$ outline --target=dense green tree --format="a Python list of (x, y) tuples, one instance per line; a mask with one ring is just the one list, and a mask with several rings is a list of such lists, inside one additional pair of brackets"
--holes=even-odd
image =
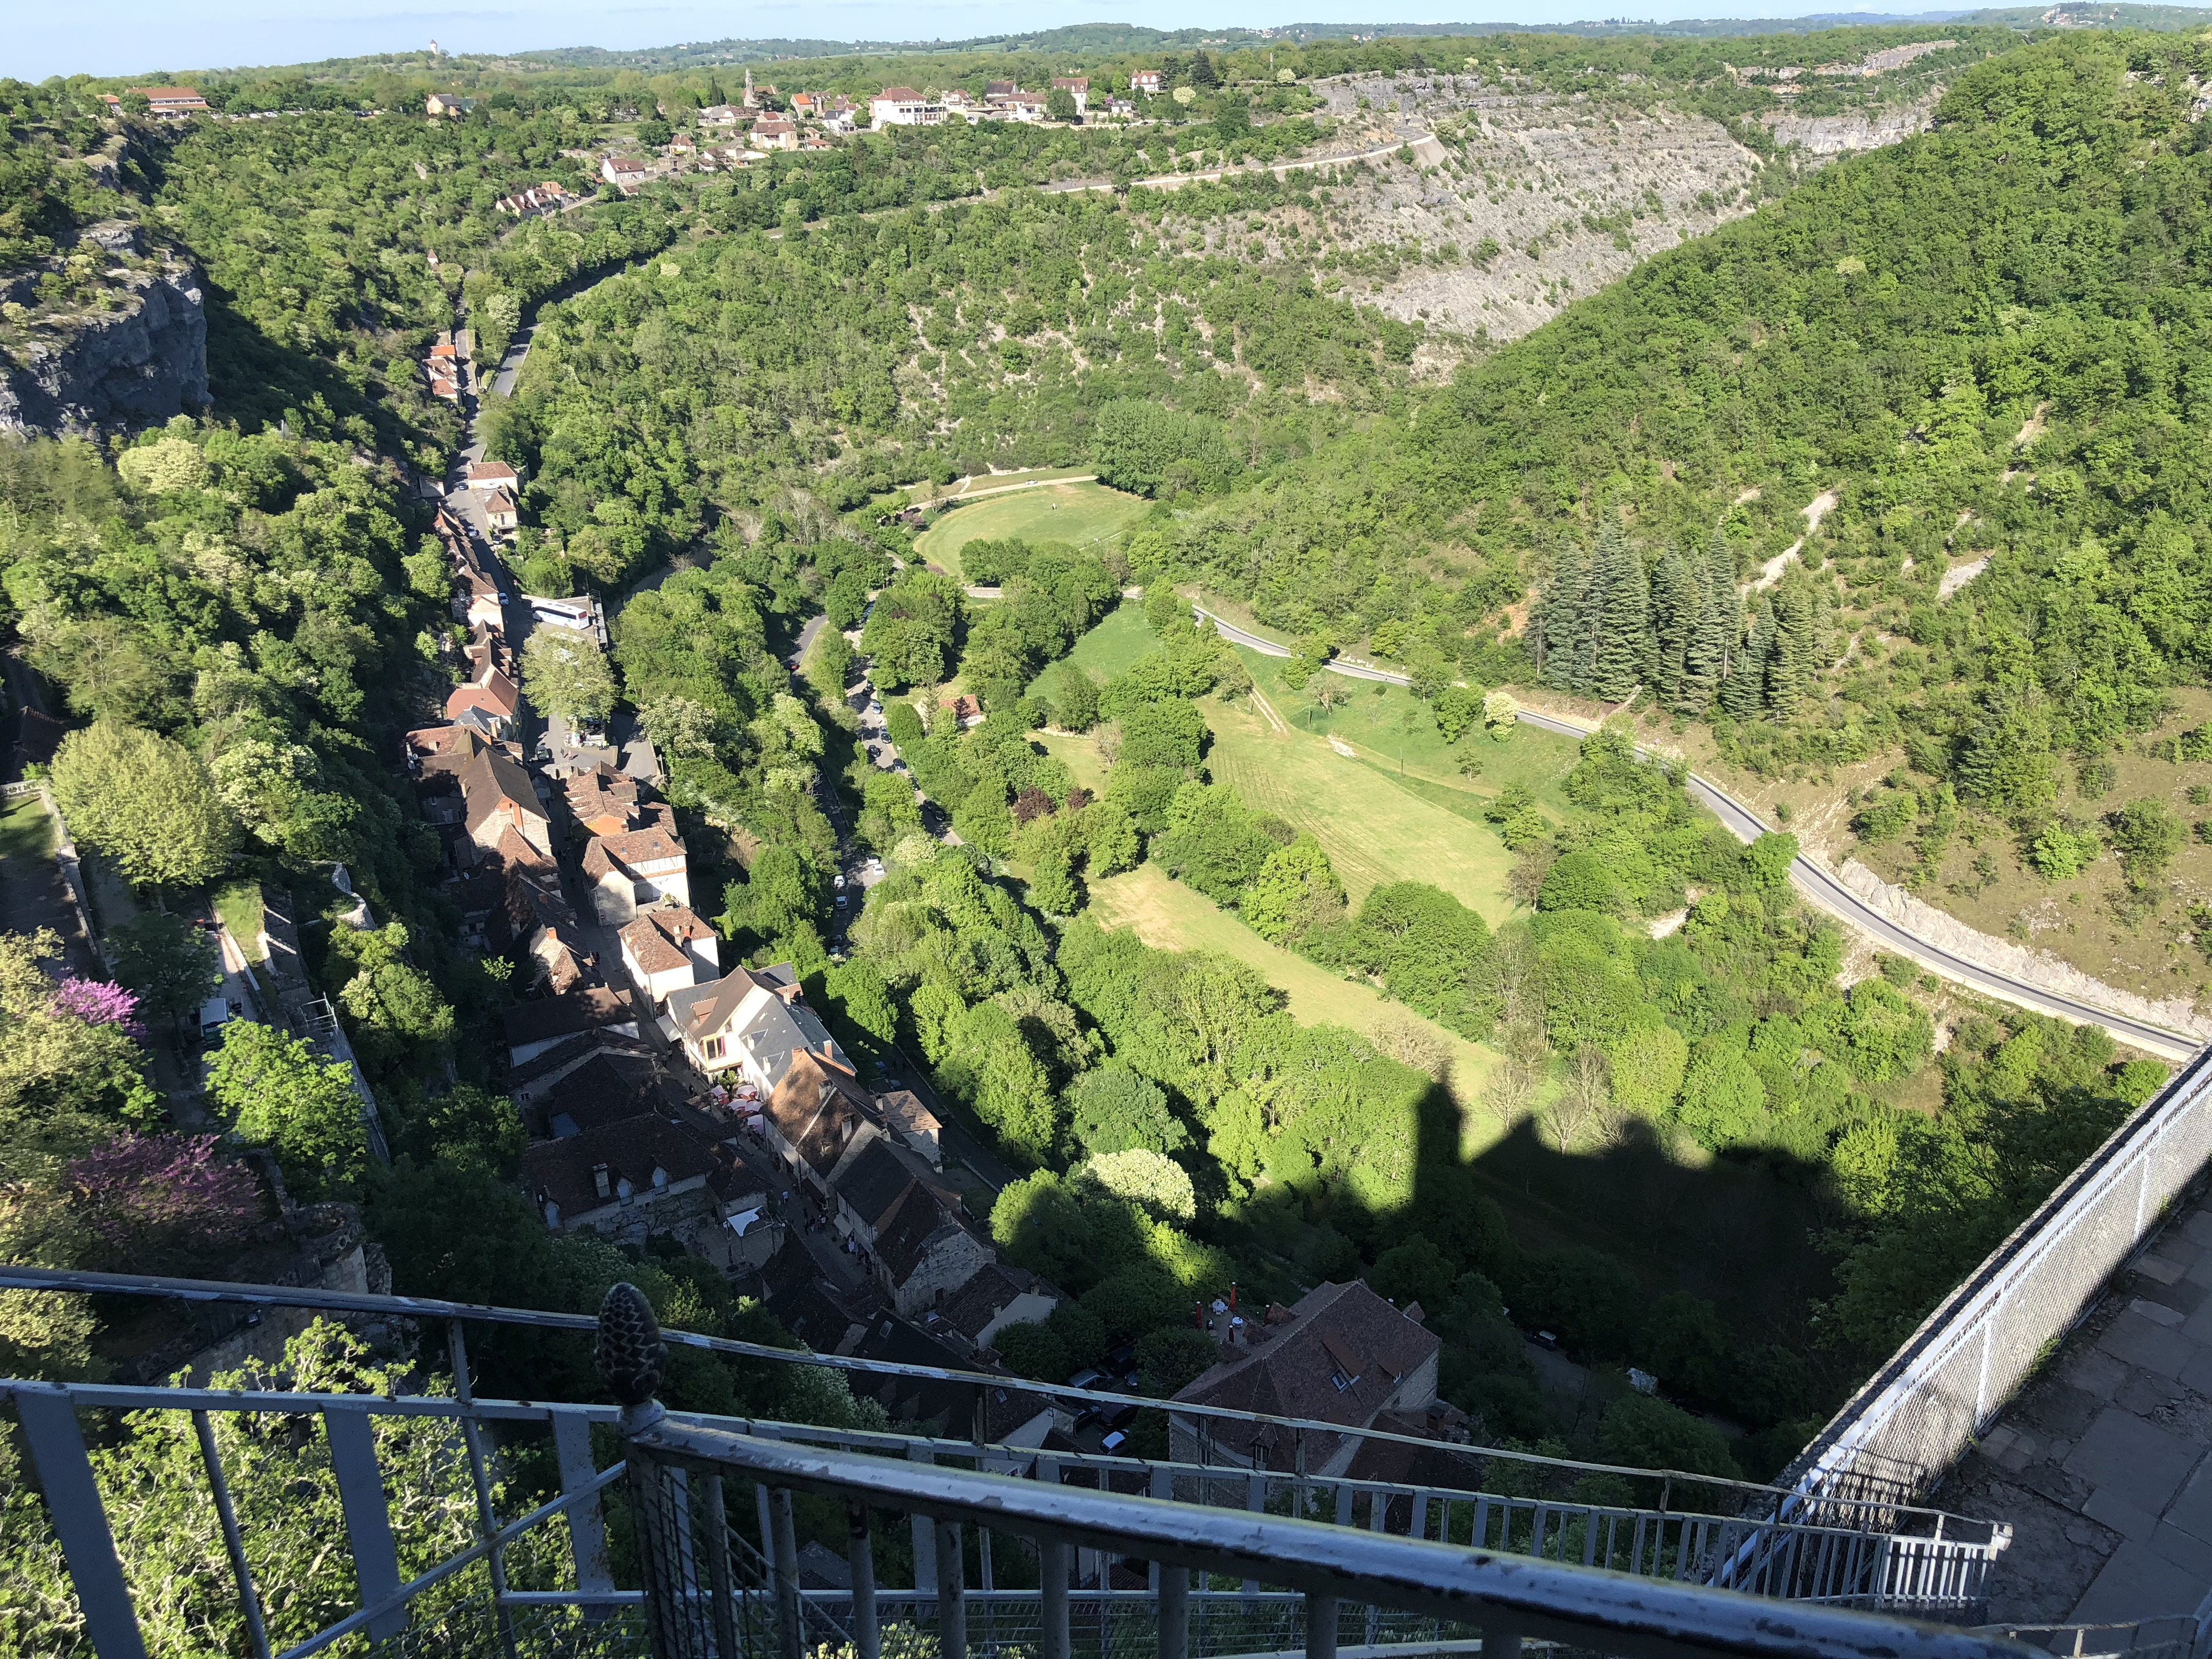
[(1091, 1157), (1139, 1148), (1162, 1153), (1176, 1152), (1190, 1142), (1188, 1132), (1170, 1109), (1165, 1094), (1157, 1084), (1121, 1064), (1110, 1062), (1079, 1077), (1068, 1097), (1071, 1134)]
[(140, 994), (142, 1007), (149, 1019), (173, 1022), (196, 1014), (208, 998), (223, 981), (220, 952), (214, 940), (185, 916), (149, 909), (111, 927), (105, 937), (118, 981)]
[(229, 1021), (209, 1070), (209, 1097), (243, 1141), (271, 1148), (295, 1188), (312, 1192), (343, 1190), (360, 1180), (367, 1162), (364, 1109), (345, 1064), (321, 1060), (306, 1042), (255, 1022)]
[(523, 690), (534, 706), (544, 714), (571, 723), (605, 720), (611, 712), (618, 693), (608, 659), (587, 635), (566, 628), (542, 624), (531, 631), (523, 648), (521, 667)]
[(223, 870), (236, 843), (237, 823), (218, 797), (204, 766), (181, 744), (143, 729), (103, 721), (66, 737), (54, 759), (52, 779), (56, 801), (76, 836), (108, 856), (134, 884), (198, 884)]

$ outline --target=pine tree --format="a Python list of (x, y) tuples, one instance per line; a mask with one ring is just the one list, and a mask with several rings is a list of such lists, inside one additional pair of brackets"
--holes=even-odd
[(1670, 545), (1662, 556), (1652, 576), (1650, 600), (1654, 653), (1651, 676), (1653, 693), (1662, 707), (1676, 708), (1682, 694), (1692, 636), (1702, 612), (1702, 596), (1690, 566), (1678, 548)]
[(1766, 674), (1766, 706), (1776, 719), (1788, 719), (1797, 711), (1818, 669), (1818, 605), (1814, 584), (1800, 571), (1793, 571), (1791, 578), (1783, 582), (1774, 595), (1775, 646)]
[(1608, 526), (1601, 536), (1593, 556), (1592, 609), (1596, 614), (1589, 653), (1589, 693), (1608, 702), (1626, 697), (1639, 682), (1639, 669), (1647, 654), (1649, 641), (1649, 592), (1641, 558), (1617, 526)]
[(1767, 674), (1776, 653), (1776, 623), (1772, 607), (1765, 594), (1760, 594), (1746, 646), (1735, 655), (1729, 672), (1721, 684), (1718, 701), (1725, 712), (1738, 721), (1757, 719), (1765, 704)]
[(1569, 690), (1580, 690), (1579, 666), (1587, 637), (1586, 619), (1591, 570), (1586, 550), (1572, 544), (1559, 550), (1554, 559), (1552, 574), (1543, 590), (1532, 622), (1542, 676), (1547, 683)]
[(1717, 532), (1704, 555), (1696, 559), (1691, 575), (1698, 592), (1698, 607), (1694, 624), (1689, 631), (1682, 687), (1677, 707), (1687, 713), (1699, 713), (1711, 702), (1732, 667), (1731, 656), (1740, 635), (1741, 607), (1735, 586), (1734, 559), (1723, 538)]

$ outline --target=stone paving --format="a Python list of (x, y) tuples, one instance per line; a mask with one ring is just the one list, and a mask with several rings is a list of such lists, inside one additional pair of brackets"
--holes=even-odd
[(2212, 1588), (2212, 1199), (2200, 1188), (2113, 1279), (2100, 1303), (1940, 1487), (1932, 1500), (1954, 1513), (2012, 1523), (2014, 1541), (1992, 1570), (1990, 1619), (2012, 1623), (2115, 1624), (2193, 1612)]

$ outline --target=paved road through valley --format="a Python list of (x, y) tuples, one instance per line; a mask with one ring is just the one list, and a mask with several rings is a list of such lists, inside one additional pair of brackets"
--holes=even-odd
[[(2203, 1045), (2191, 1036), (2124, 1015), (2014, 977), (1965, 957), (1909, 931), (1860, 897), (1830, 870), (1802, 855), (1791, 866), (1791, 878), (1809, 900), (1887, 947), (1910, 957), (1943, 976), (2023, 1007), (2079, 1024), (2097, 1025), (2133, 1046), (2172, 1059), (2188, 1060)], [(1747, 843), (1771, 829), (1756, 814), (1709, 781), (1691, 773), (1686, 786), (1735, 836)], [(1194, 611), (1232, 643), (1272, 657), (1288, 657), (1291, 648), (1251, 633), (1199, 606)], [(1577, 738), (1588, 735), (1593, 726), (1522, 708), (1518, 719), (1537, 728)], [(1409, 677), (1364, 665), (1332, 661), (1327, 667), (1349, 678), (1408, 686)]]

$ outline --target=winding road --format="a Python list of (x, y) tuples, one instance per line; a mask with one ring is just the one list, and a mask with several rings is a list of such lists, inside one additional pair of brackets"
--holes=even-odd
[[(2186, 1060), (2203, 1045), (2191, 1036), (2028, 982), (1960, 956), (1906, 929), (1868, 903), (1824, 866), (1802, 854), (1790, 867), (1791, 880), (1809, 901), (1863, 933), (1880, 945), (1915, 960), (1942, 976), (2031, 1011), (2105, 1029), (2120, 1042), (2171, 1060)], [(1771, 829), (1748, 807), (1709, 781), (1691, 773), (1685, 781), (1692, 793), (1711, 810), (1727, 828), (1747, 844)], [(1246, 630), (1202, 608), (1194, 605), (1194, 614), (1232, 643), (1270, 657), (1288, 657), (1291, 648)], [(1539, 729), (1580, 738), (1595, 728), (1594, 723), (1576, 721), (1522, 708), (1517, 718)], [(1408, 676), (1360, 664), (1331, 661), (1327, 668), (1348, 678), (1409, 686)]]

